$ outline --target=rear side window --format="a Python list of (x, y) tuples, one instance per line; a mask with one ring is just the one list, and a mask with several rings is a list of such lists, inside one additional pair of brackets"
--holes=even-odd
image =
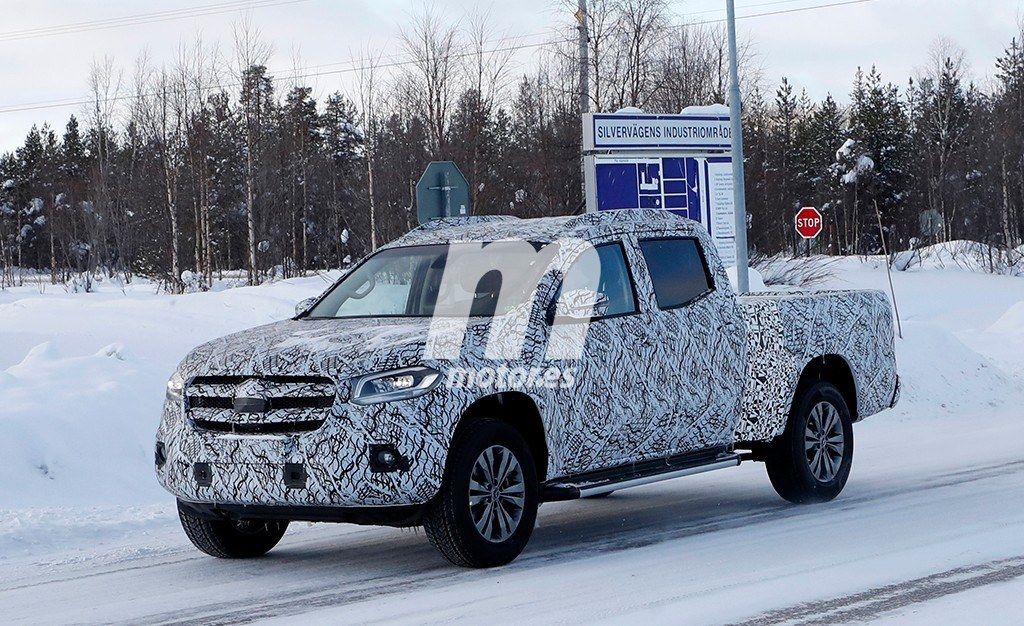
[(666, 238), (640, 241), (641, 250), (649, 269), (659, 309), (670, 309), (684, 305), (712, 290), (712, 284), (703, 255), (695, 239), (688, 238)]

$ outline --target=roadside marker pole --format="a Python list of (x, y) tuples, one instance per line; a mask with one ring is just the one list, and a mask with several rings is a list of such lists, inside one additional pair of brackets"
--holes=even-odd
[(740, 90), (739, 83), (734, 0), (727, 0), (727, 9), (728, 39), (730, 55), (730, 92), (729, 101), (730, 109), (733, 183), (734, 192), (736, 264), (737, 272), (737, 284), (739, 293), (750, 292), (749, 282), (747, 236), (747, 221), (745, 204), (744, 160), (742, 130)]
[(878, 222), (880, 236), (885, 262), (890, 290), (896, 322), (898, 338), (903, 339), (901, 322), (892, 279), (890, 259), (887, 245), (880, 211), (876, 200), (875, 199), (874, 206)]

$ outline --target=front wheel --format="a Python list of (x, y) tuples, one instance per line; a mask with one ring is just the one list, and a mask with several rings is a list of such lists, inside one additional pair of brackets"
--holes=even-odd
[(834, 385), (826, 382), (818, 382), (806, 388), (797, 400), (783, 435), (774, 442), (766, 460), (766, 466), (771, 483), (780, 496), (793, 503), (808, 503), (829, 501), (836, 497), (845, 486), (851, 469), (853, 452), (853, 433), (851, 413), (842, 395)]
[(467, 423), (457, 435), (450, 450), (444, 482), (438, 495), (428, 508), (424, 520), (424, 526), (428, 539), (454, 565), (480, 568), (504, 565), (515, 559), (526, 546), (535, 524), (538, 505), (539, 491), (534, 461), (524, 438), (512, 427), (499, 419), (483, 418)]
[(207, 519), (189, 512), (179, 501), (178, 508), (179, 518), (186, 535), (198, 550), (215, 557), (236, 559), (260, 557), (270, 551), (282, 538), (288, 526), (288, 521), (249, 520)]

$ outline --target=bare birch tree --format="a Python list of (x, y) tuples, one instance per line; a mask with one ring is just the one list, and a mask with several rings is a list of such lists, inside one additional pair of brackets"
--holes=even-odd
[(267, 113), (262, 110), (263, 101), (258, 92), (260, 87), (251, 83), (259, 78), (252, 75), (254, 68), (264, 68), (272, 52), (272, 47), (262, 39), (260, 32), (247, 17), (234, 26), (235, 77), (242, 88), (241, 104), (242, 108), (245, 157), (245, 179), (248, 267), (248, 281), (251, 286), (258, 282), (257, 240), (256, 229), (256, 198), (257, 194), (256, 172), (259, 146), (262, 136), (262, 117)]
[(443, 157), (445, 153), (450, 109), (458, 89), (456, 72), (457, 62), (454, 56), (459, 25), (447, 23), (444, 17), (428, 6), (414, 18), (412, 28), (402, 31), (401, 36), (406, 51), (410, 56), (414, 74), (417, 78), (423, 93), (423, 115), (430, 131), (431, 151), (436, 158)]
[(367, 179), (367, 191), (370, 231), (370, 250), (374, 251), (378, 248), (377, 233), (376, 198), (374, 184), (374, 169), (376, 112), (380, 77), (378, 76), (382, 52), (373, 50), (367, 45), (363, 51), (360, 65), (356, 68), (355, 77), (362, 121), (363, 147)]

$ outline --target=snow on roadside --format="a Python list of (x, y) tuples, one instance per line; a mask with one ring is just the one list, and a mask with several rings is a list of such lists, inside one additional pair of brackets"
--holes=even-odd
[(895, 269), (902, 271), (917, 269), (958, 269), (976, 272), (1018, 276), (1024, 273), (1024, 253), (1020, 249), (1004, 250), (984, 243), (966, 240), (954, 240), (923, 247), (916, 250), (903, 251), (896, 254), (893, 265)]
[(113, 288), (85, 294), (40, 294), (27, 288), (0, 293), (0, 326), (3, 330), (0, 361), (0, 458), (5, 458), (5, 471), (0, 474), (0, 509), (61, 505), (74, 506), (151, 503), (164, 499), (151, 470), (153, 441), (166, 381), (182, 357), (196, 344), (241, 329), (291, 316), (297, 301), (320, 293), (328, 283), (320, 277), (281, 281), (267, 286), (176, 296), (156, 295), (148, 285), (123, 292)]
[[(916, 267), (911, 271), (891, 273), (904, 336), (896, 342), (898, 366), (902, 387), (901, 402), (895, 409), (879, 417), (885, 419), (930, 418), (945, 416), (960, 417), (981, 411), (1018, 412), (1024, 400), (1021, 383), (1024, 366), (1024, 281), (1019, 277), (990, 274), (955, 265), (947, 266)], [(879, 258), (862, 259), (850, 257), (839, 260), (832, 268), (835, 275), (821, 287), (838, 289), (867, 288), (889, 291), (884, 262)]]
[[(323, 291), (328, 282), (316, 276), (253, 287), (178, 296), (156, 295), (149, 284), (122, 290), (102, 284), (98, 293), (56, 294), (25, 288), (0, 292), (0, 398), (0, 458), (5, 459), (5, 471), (0, 474), (0, 558), (69, 550), (81, 537), (118, 539), (128, 529), (150, 532), (174, 525), (172, 501), (156, 483), (152, 468), (152, 444), (167, 378), (187, 351), (199, 343), (230, 332), (291, 316), (295, 302)], [(918, 419), (976, 419), (980, 412), (1019, 413), (1024, 397), (1020, 382), (1024, 369), (1024, 279), (979, 273), (957, 266), (940, 269), (917, 266), (911, 271), (893, 273), (905, 338), (896, 342), (904, 396), (896, 409), (871, 419), (874, 429)], [(834, 276), (821, 288), (889, 288), (881, 261), (849, 258), (834, 263)]]

